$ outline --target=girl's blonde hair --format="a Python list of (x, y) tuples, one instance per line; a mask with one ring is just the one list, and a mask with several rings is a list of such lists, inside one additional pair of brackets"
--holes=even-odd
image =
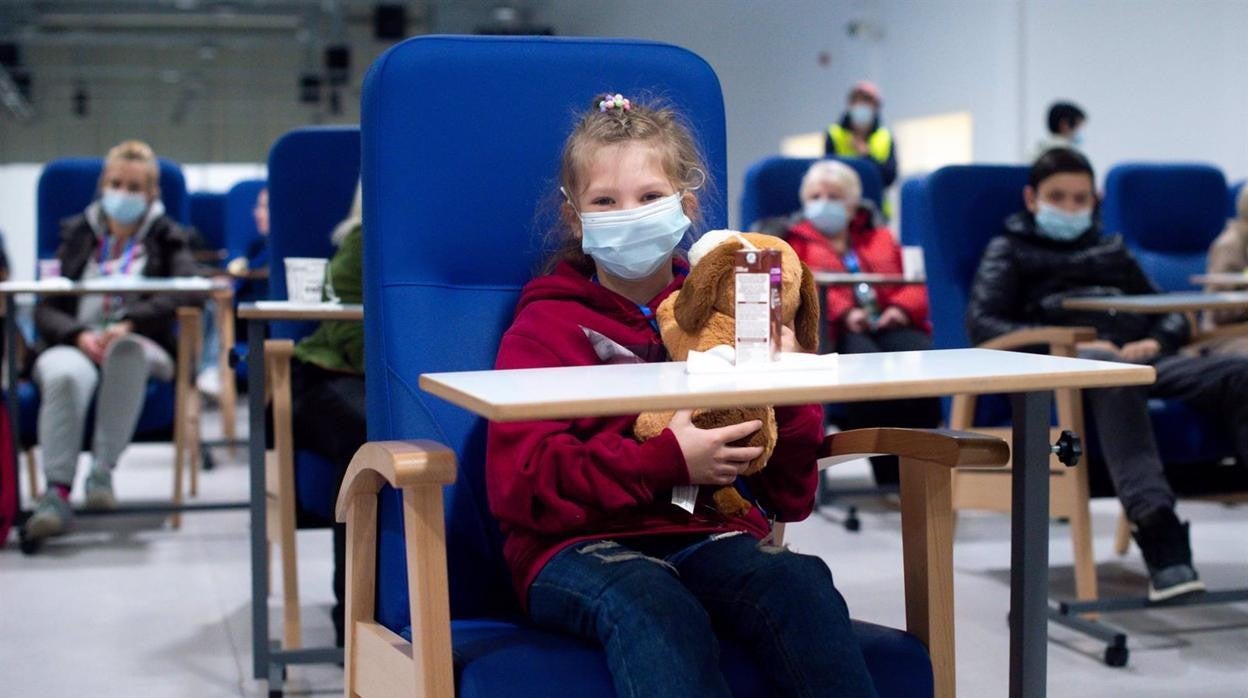
[[(587, 186), (584, 179), (594, 152), (600, 147), (628, 142), (649, 142), (659, 147), (665, 174), (678, 191), (713, 190), (704, 157), (688, 125), (675, 109), (656, 100), (630, 101), (628, 109), (612, 107), (602, 111), (599, 105), (614, 95), (605, 94), (594, 98), (589, 111), (580, 117), (566, 141), (562, 152), (559, 183), (570, 201)], [(567, 261), (581, 268), (590, 268), (593, 262), (582, 252), (580, 239), (573, 234), (567, 219), (561, 216), (563, 222), (559, 230), (564, 242), (547, 267), (553, 267), (558, 261)], [(702, 222), (701, 205), (689, 213), (695, 230)]]
[[(105, 159), (105, 168), (109, 162), (117, 160), (136, 162), (144, 165), (148, 172), (148, 185), (154, 189), (158, 188), (159, 172), (159, 165), (155, 153), (147, 143), (137, 140), (127, 140), (109, 149)], [(101, 181), (104, 176), (101, 172)]]

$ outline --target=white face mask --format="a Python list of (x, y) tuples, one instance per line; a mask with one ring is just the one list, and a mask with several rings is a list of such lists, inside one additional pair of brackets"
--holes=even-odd
[(648, 276), (670, 261), (672, 253), (692, 224), (681, 204), (682, 195), (677, 193), (636, 208), (612, 211), (581, 213), (583, 251), (592, 258), (601, 269), (618, 278), (633, 280)]

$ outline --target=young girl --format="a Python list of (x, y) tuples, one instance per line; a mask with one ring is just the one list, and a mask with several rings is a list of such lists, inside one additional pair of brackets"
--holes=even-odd
[[(759, 421), (707, 430), (692, 426), (690, 411), (677, 412), (663, 435), (641, 444), (631, 436), (635, 415), (490, 425), (487, 460), (490, 505), (506, 536), (504, 551), (521, 598), (535, 624), (598, 642), (604, 648), (618, 696), (731, 696), (720, 666), (717, 637), (729, 638), (746, 649), (782, 696), (870, 696), (875, 694), (842, 599), (823, 561), (762, 543), (769, 531), (766, 515), (787, 522), (810, 514), (816, 483), (816, 450), (823, 438), (820, 406), (776, 407), (780, 438), (768, 467), (747, 482), (758, 505), (745, 517), (723, 517), (711, 507), (707, 491), (733, 482), (759, 449), (729, 445), (761, 427)], [(503, 369), (665, 360), (654, 315), (659, 304), (682, 284), (687, 268), (675, 250), (700, 214), (695, 191), (704, 182), (706, 169), (690, 133), (671, 109), (642, 107), (617, 95), (603, 97), (582, 117), (565, 144), (560, 175), (567, 240), (552, 271), (525, 286), (513, 324), (502, 339), (496, 366)], [(673, 487), (703, 485), (692, 514), (673, 503)], [(800, 350), (791, 329), (784, 332), (785, 350)]]

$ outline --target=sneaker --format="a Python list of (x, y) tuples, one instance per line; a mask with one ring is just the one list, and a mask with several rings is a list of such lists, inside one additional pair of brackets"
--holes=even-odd
[(54, 491), (49, 489), (37, 501), (33, 515), (27, 521), (25, 525), (25, 531), (28, 538), (37, 540), (62, 535), (68, 530), (72, 517), (72, 511), (68, 502), (64, 500)]
[(90, 510), (111, 510), (117, 505), (112, 485), (112, 473), (109, 469), (96, 467), (89, 472), (85, 485), (85, 500), (86, 508)]
[(199, 391), (207, 397), (213, 400), (218, 400), (221, 393), (221, 379), (219, 371), (217, 367), (214, 366), (203, 369), (196, 378), (196, 386)]
[(1205, 588), (1192, 564), (1188, 523), (1179, 521), (1172, 508), (1164, 508), (1150, 514), (1134, 524), (1132, 533), (1141, 550), (1149, 572), (1150, 582), (1148, 596), (1150, 601), (1162, 601), (1201, 591)]

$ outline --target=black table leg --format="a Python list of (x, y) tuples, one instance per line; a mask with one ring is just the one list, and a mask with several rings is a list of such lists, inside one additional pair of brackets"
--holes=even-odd
[(1049, 466), (1051, 453), (1049, 439), (1052, 392), (1012, 394), (1013, 442), (1011, 548), (1010, 653), (1010, 698), (1039, 698), (1046, 694), (1047, 610), (1049, 494)]
[(251, 531), (253, 670), (255, 679), (267, 679), (269, 675), (269, 646), (268, 599), (269, 571), (266, 541), (265, 432), (265, 382), (263, 352), (266, 323), (262, 320), (249, 320), (247, 328), (248, 354), (247, 358), (248, 374), (250, 495)]

